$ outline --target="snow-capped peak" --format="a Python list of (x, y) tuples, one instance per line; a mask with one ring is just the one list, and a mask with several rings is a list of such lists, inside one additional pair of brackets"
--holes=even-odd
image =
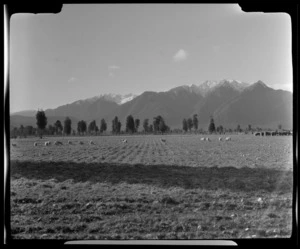
[(124, 95), (122, 100), (121, 98), (120, 104), (123, 104), (130, 101), (134, 99), (137, 95), (129, 94), (126, 95)]
[(206, 96), (218, 83), (219, 82), (211, 80), (207, 80), (205, 81), (198, 86), (198, 94), (199, 92), (202, 96)]
[(219, 86), (225, 86), (233, 88), (236, 90), (240, 91), (240, 92), (244, 90), (245, 88), (249, 86), (249, 84), (247, 83), (236, 80), (226, 79), (223, 80), (222, 79), (218, 85)]
[(219, 82), (226, 82), (233, 83), (237, 83), (241, 84), (242, 82), (237, 80), (229, 79), (224, 79)]
[(134, 99), (137, 95), (130, 93), (128, 94), (123, 95), (119, 94), (105, 94), (101, 95), (101, 98), (105, 98), (103, 99), (114, 102), (118, 104), (119, 105), (121, 105), (125, 103)]
[(211, 88), (217, 85), (219, 83), (216, 81), (210, 80), (206, 80), (206, 81), (199, 85), (199, 87), (204, 88)]
[(90, 104), (100, 99), (102, 99), (113, 102), (117, 103), (119, 105), (123, 104), (134, 99), (137, 95), (131, 93), (129, 94), (124, 95), (118, 94), (114, 94), (108, 93), (110, 94), (103, 94), (82, 100), (75, 101), (74, 104), (80, 105), (81, 104), (86, 103), (90, 103)]
[(226, 87), (234, 88), (236, 90), (240, 91), (240, 92), (244, 90), (249, 84), (237, 80), (229, 79), (224, 79), (219, 81), (213, 80), (207, 80), (197, 86), (193, 85), (191, 86), (195, 89), (197, 89), (197, 92), (201, 94), (202, 96), (206, 96), (207, 94), (211, 92), (215, 89), (221, 86)]

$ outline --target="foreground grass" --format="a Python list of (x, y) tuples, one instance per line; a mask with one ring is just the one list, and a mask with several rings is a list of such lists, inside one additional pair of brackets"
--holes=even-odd
[(292, 172), (266, 169), (252, 169), (248, 168), (236, 169), (232, 167), (224, 168), (200, 168), (169, 166), (118, 165), (104, 164), (46, 163), (21, 162), (11, 161), (11, 228), (12, 238), (19, 239), (160, 239), (200, 239), (289, 237), (291, 233), (292, 211)]

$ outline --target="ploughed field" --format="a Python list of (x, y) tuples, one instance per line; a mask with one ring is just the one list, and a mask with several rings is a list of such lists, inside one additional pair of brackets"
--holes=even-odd
[[(148, 135), (144, 136), (55, 137), (14, 139), (10, 141), (17, 146), (10, 146), (11, 234), (13, 239), (185, 239), (198, 239), (290, 237), (292, 228), (292, 198), (293, 184), (292, 137), (258, 137), (250, 135), (231, 135), (231, 141), (218, 141), (219, 136), (209, 135), (210, 141), (200, 141), (201, 135)], [(61, 141), (63, 145), (54, 145), (53, 141)], [(50, 146), (45, 146), (45, 141), (51, 141)], [(122, 143), (125, 138), (128, 143)], [(91, 139), (95, 144), (89, 144)]]

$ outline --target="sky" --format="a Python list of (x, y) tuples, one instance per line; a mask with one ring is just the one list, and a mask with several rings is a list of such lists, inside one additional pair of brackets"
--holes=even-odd
[(181, 85), (198, 85), (207, 80), (235, 79), (243, 82), (252, 83), (261, 80), (272, 88), (292, 91), (291, 21), (289, 15), (282, 13), (246, 13), (236, 4), (78, 4), (63, 5), (62, 11), (57, 14), (16, 14), (11, 17), (9, 39), (10, 53), (9, 57), (10, 93), (10, 112), (54, 108), (64, 104), (109, 93), (120, 94), (140, 94), (146, 91), (165, 91)]

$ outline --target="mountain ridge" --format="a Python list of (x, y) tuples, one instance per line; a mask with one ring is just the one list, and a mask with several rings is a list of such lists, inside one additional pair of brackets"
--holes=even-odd
[[(149, 118), (150, 123), (154, 116), (160, 115), (164, 117), (168, 125), (172, 128), (181, 128), (182, 118), (187, 118), (196, 113), (199, 115), (199, 125), (205, 127), (212, 115), (218, 123), (222, 122), (223, 126), (232, 122), (247, 126), (249, 122), (255, 125), (268, 125), (268, 123), (283, 123), (291, 127), (292, 111), (292, 93), (288, 91), (273, 89), (260, 80), (252, 84), (234, 80), (225, 79), (220, 81), (205, 81), (198, 85), (181, 85), (164, 92), (146, 91), (139, 95), (131, 94), (124, 95), (116, 94), (104, 94), (83, 100), (79, 100), (72, 103), (60, 106), (54, 109), (45, 109), (46, 116), (71, 116), (80, 120), (82, 119), (88, 122), (95, 119), (99, 123), (100, 118), (105, 118), (108, 122), (117, 116), (125, 126), (126, 117), (130, 114), (139, 119)], [(258, 103), (266, 108), (259, 108)], [(242, 114), (244, 109), (247, 114)], [(18, 115), (23, 112), (17, 112)], [(17, 114), (11, 114), (12, 117)]]

